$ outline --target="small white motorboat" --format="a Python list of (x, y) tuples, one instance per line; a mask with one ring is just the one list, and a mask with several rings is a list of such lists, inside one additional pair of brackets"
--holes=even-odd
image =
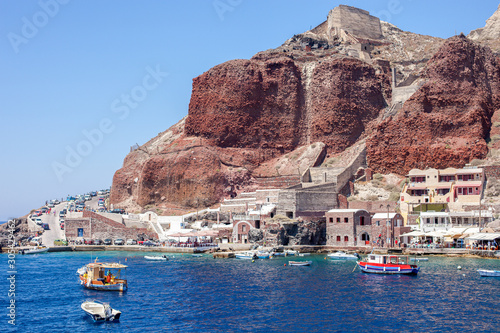
[(32, 248), (27, 250), (21, 250), (21, 254), (32, 254), (47, 253), (49, 249), (48, 247), (44, 246), (36, 246)]
[(251, 251), (247, 251), (243, 252), (235, 253), (235, 258), (240, 259), (257, 259), (258, 257), (256, 253)]
[(145, 259), (148, 260), (165, 261), (169, 260), (167, 256), (166, 255), (163, 255), (159, 256), (144, 256)]
[(285, 252), (287, 257), (288, 256), (294, 256), (298, 255), (298, 251), (294, 250), (287, 250)]
[(81, 304), (81, 308), (95, 321), (110, 321), (119, 320), (121, 313), (119, 310), (112, 309), (108, 303), (104, 303), (96, 301), (86, 301)]
[(477, 270), (480, 275), (480, 276), (487, 277), (500, 277), (500, 271), (496, 270), (489, 270), (483, 269), (479, 269)]
[(309, 256), (312, 254), (308, 253), (298, 253), (298, 256)]
[(256, 254), (259, 259), (269, 259), (272, 255), (272, 253), (271, 252), (263, 251), (258, 251)]
[(353, 254), (348, 254), (342, 251), (336, 251), (338, 252), (331, 253), (327, 255), (330, 259), (335, 260), (357, 260), (359, 259), (359, 255), (357, 253)]
[(201, 257), (204, 255), (200, 254), (192, 254), (192, 257)]
[(289, 261), (289, 266), (310, 266), (312, 263), (312, 261)]

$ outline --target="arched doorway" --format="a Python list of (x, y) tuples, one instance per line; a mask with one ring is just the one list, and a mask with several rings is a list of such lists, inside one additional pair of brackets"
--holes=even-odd
[(364, 245), (369, 245), (370, 243), (370, 237), (368, 233), (367, 232), (363, 232), (365, 233), (362, 233), (360, 238)]

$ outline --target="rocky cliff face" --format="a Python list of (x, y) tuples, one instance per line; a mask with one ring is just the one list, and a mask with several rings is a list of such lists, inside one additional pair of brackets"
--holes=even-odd
[(468, 36), (471, 39), (491, 48), (497, 55), (500, 55), (500, 4), (496, 11), (486, 22), (485, 27), (481, 28), (475, 30), (470, 32)]
[[(349, 32), (350, 27), (356, 26), (355, 15), (345, 22), (337, 20), (326, 22), (306, 33), (294, 36), (276, 49), (261, 52), (248, 60), (233, 60), (216, 66), (193, 80), (193, 87), (188, 117), (127, 156), (122, 167), (114, 176), (110, 201), (117, 206), (140, 210), (148, 206), (173, 211), (217, 204), (222, 198), (257, 189), (259, 177), (298, 175), (309, 167), (323, 162), (327, 165), (347, 149), (366, 140), (369, 166), (382, 173), (404, 174), (412, 168), (462, 166), (474, 159), (486, 157), (492, 133), (500, 132), (492, 123), (492, 119), (500, 119), (499, 104), (499, 61), (488, 48), (484, 48), (462, 36), (443, 41), (437, 38), (404, 32), (390, 24), (381, 21), (379, 34), (372, 39), (358, 37)], [(399, 110), (392, 105), (391, 68), (394, 69), (399, 87), (417, 82), (414, 93)], [(369, 14), (359, 10), (359, 18)]]
[(227, 62), (211, 69), (193, 80), (193, 88), (185, 130), (187, 135), (207, 138), (210, 144), (221, 147), (276, 148), (291, 150), (303, 143), (301, 139), (303, 130), (303, 94), (300, 70), (292, 60), (285, 57), (262, 60), (236, 60)]
[(491, 126), (491, 117), (500, 106), (500, 88), (499, 63), (490, 50), (477, 45), (463, 36), (450, 38), (428, 63), (424, 77), (426, 82), (404, 105), (398, 115), (379, 124), (373, 134), (367, 141), (367, 157), (370, 167), (382, 173), (394, 172), (398, 174), (407, 173), (411, 168), (430, 168), (462, 167), (473, 159), (483, 159), (488, 151), (487, 143)]

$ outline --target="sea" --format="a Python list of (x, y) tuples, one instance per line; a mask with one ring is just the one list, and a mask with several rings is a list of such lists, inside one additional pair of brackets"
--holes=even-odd
[[(293, 332), (498, 332), (500, 328), (500, 278), (480, 277), (476, 270), (480, 268), (500, 270), (500, 261), (495, 259), (482, 259), (429, 257), (429, 261), (419, 263), (421, 270), (417, 276), (376, 275), (360, 272), (353, 261), (333, 261), (321, 254), (295, 258), (295, 260), (312, 260), (312, 266), (288, 266), (289, 257), (264, 260), (216, 259), (209, 255), (194, 257), (189, 254), (170, 254), (167, 262), (144, 260), (144, 252), (104, 251), (100, 252), (63, 252), (32, 255), (18, 255), (10, 262), (7, 254), (0, 255), (2, 274), (0, 285), (2, 303), (0, 332)], [(96, 259), (100, 262), (118, 262), (128, 265), (126, 272), (129, 288), (126, 292), (108, 292), (87, 290), (81, 287), (75, 270)], [(122, 312), (119, 322), (94, 322), (79, 307), (86, 300), (104, 301)], [(10, 323), (8, 304), (15, 299), (15, 326)]]

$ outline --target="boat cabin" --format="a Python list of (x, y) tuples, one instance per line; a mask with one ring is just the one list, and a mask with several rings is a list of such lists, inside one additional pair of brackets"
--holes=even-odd
[(119, 283), (126, 283), (127, 281), (121, 278), (121, 270), (126, 268), (128, 266), (117, 263), (91, 263), (87, 265), (87, 270), (86, 275), (93, 281), (99, 281), (105, 283), (112, 283), (110, 284)]
[(367, 262), (374, 263), (387, 264), (402, 265), (409, 264), (408, 256), (389, 255), (385, 255), (369, 254)]

